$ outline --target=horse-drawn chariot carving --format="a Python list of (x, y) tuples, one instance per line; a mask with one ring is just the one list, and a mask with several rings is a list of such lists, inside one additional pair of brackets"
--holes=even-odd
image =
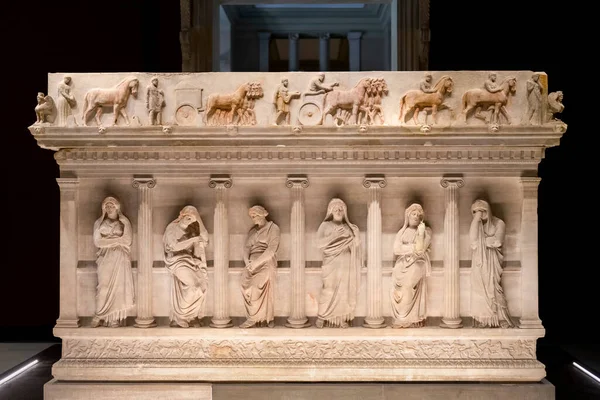
[(214, 93), (208, 96), (204, 118), (205, 125), (215, 125), (219, 126), (234, 125), (256, 125), (257, 121), (254, 109), (255, 101), (264, 95), (263, 89), (260, 82), (248, 82), (239, 86), (235, 92), (224, 94)]

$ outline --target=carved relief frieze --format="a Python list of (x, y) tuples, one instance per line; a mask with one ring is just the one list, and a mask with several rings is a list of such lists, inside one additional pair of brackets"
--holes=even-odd
[(242, 339), (196, 338), (192, 339), (156, 338), (109, 339), (105, 338), (89, 339), (69, 339), (63, 341), (63, 359), (199, 359), (203, 362), (220, 360), (241, 361), (266, 360), (282, 360), (291, 365), (303, 360), (328, 363), (334, 360), (353, 360), (381, 362), (387, 360), (426, 360), (430, 361), (443, 360), (532, 360), (536, 360), (535, 340), (493, 339), (475, 340), (428, 340), (364, 339), (360, 340), (330, 339), (314, 339), (310, 340), (290, 339), (273, 340), (252, 338)]
[(101, 118), (104, 107), (112, 107), (113, 113), (113, 125), (117, 125), (119, 115), (123, 115), (126, 125), (130, 125), (129, 116), (125, 110), (130, 96), (137, 97), (139, 82), (138, 78), (134, 76), (128, 76), (122, 80), (112, 88), (97, 88), (91, 89), (85, 94), (84, 99), (82, 118), (83, 125), (87, 125), (87, 122), (93, 111), (96, 111), (95, 120), (98, 126), (102, 126)]
[(501, 124), (511, 124), (511, 118), (506, 108), (509, 98), (516, 93), (517, 79), (511, 75), (498, 84), (497, 80), (497, 74), (492, 72), (488, 74), (488, 79), (484, 82), (483, 89), (478, 88), (467, 90), (462, 96), (462, 110), (460, 115), (462, 122), (466, 122), (473, 112), (473, 117), (480, 119), (486, 122), (492, 131), (498, 131)]
[[(425, 111), (425, 117), (422, 125), (427, 132), (431, 130), (430, 125), (437, 122), (437, 114), (439, 110), (448, 109), (453, 117), (455, 111), (445, 103), (445, 98), (451, 94), (454, 86), (454, 82), (450, 76), (446, 75), (439, 78), (435, 84), (432, 84), (432, 73), (426, 72), (418, 90), (410, 90), (403, 95), (400, 99), (400, 103), (399, 120), (401, 124), (406, 124), (406, 118), (412, 114), (412, 119), (415, 125), (419, 125), (419, 112)], [(432, 119), (431, 124), (427, 123), (427, 114), (431, 114)]]
[(256, 100), (264, 96), (263, 89), (260, 82), (248, 82), (239, 86), (237, 90), (233, 92), (224, 94), (214, 93), (208, 96), (204, 118), (205, 125), (215, 125), (219, 126), (234, 125), (256, 125), (257, 121), (254, 109)]

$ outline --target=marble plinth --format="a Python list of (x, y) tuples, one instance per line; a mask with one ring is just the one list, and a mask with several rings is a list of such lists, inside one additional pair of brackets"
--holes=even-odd
[(239, 380), (261, 382), (297, 382), (426, 381), (540, 381), (545, 375), (544, 365), (536, 360), (535, 341), (544, 335), (543, 329), (474, 329), (449, 330), (435, 326), (407, 329), (371, 329), (357, 326), (346, 329), (317, 328), (313, 327), (297, 330), (280, 326), (270, 329), (245, 329), (236, 328), (219, 330), (207, 327), (182, 329), (168, 327), (163, 325), (149, 331), (128, 327), (116, 329), (104, 328), (55, 328), (54, 333), (63, 340), (62, 358), (53, 367), (53, 375), (57, 380), (74, 381), (223, 381)]

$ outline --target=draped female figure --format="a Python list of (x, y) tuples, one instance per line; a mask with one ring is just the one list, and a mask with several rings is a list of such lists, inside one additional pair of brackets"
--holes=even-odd
[(241, 280), (241, 287), (246, 313), (246, 321), (239, 326), (242, 328), (248, 328), (265, 324), (270, 327), (274, 327), (274, 289), (276, 277), (277, 259), (277, 252), (280, 240), (280, 229), (274, 222), (265, 220), (268, 213), (262, 206), (253, 206), (249, 211), (249, 215), (255, 225), (249, 231), (244, 249), (244, 260), (246, 267), (242, 273)]
[(471, 311), (476, 327), (514, 327), (501, 283), (503, 257), (502, 248), (504, 242), (505, 224), (502, 220), (492, 215), (489, 203), (483, 200), (476, 200), (471, 207), (473, 218), (470, 228), (470, 235), (472, 254), (471, 277), (472, 281), (471, 306)]
[(396, 236), (394, 244), (394, 253), (397, 257), (392, 275), (393, 287), (391, 294), (392, 313), (394, 318), (392, 327), (397, 328), (422, 327), (426, 318), (426, 297), (427, 293), (426, 278), (431, 272), (431, 265), (428, 252), (431, 241), (431, 229), (423, 224), (424, 212), (422, 206), (416, 203), (409, 206), (405, 211), (404, 224)]
[(128, 310), (134, 307), (134, 291), (130, 252), (132, 241), (132, 228), (129, 219), (122, 213), (119, 201), (113, 197), (106, 197), (102, 203), (102, 216), (95, 221), (93, 229), (93, 241), (98, 250), (96, 258), (98, 282), (96, 294), (96, 311), (91, 323), (91, 327), (97, 327), (102, 324), (111, 327), (124, 326)]
[(170, 321), (172, 327), (178, 326), (186, 328), (193, 324), (200, 326), (203, 315), (203, 309), (208, 283), (208, 278), (205, 248), (208, 243), (208, 233), (196, 208), (188, 205), (181, 210), (178, 218), (171, 222), (167, 227), (163, 236), (165, 266), (172, 276), (171, 303)]
[(326, 216), (319, 228), (317, 234), (317, 246), (322, 252), (322, 287), (319, 299), (316, 326), (321, 329), (327, 322), (328, 326), (347, 328), (354, 318), (354, 313), (357, 301), (361, 270), (363, 262), (361, 245), (358, 227), (350, 222), (348, 218), (346, 204), (340, 199), (334, 198), (329, 203)]

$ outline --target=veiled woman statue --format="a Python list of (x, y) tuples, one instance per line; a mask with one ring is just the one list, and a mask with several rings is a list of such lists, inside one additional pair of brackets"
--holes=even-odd
[(431, 266), (428, 252), (431, 241), (431, 229), (423, 224), (424, 212), (422, 206), (416, 203), (409, 206), (405, 211), (404, 224), (397, 234), (394, 243), (394, 253), (397, 257), (392, 275), (393, 287), (391, 294), (391, 307), (394, 320), (392, 327), (396, 328), (423, 327), (426, 317), (426, 278), (431, 272)]
[(470, 228), (470, 235), (472, 254), (471, 275), (472, 279), (471, 308), (475, 327), (515, 327), (510, 317), (506, 299), (501, 285), (502, 265), (503, 259), (502, 248), (505, 232), (505, 223), (500, 219), (492, 215), (489, 203), (483, 200), (476, 200), (471, 207), (473, 218)]
[[(76, 106), (76, 101), (74, 96), (71, 92), (71, 77), (65, 76), (61, 82), (59, 83), (57, 88), (58, 94), (56, 102), (57, 110), (57, 126), (67, 126), (67, 122), (68, 118), (72, 113), (72, 108)], [(75, 124), (77, 123), (74, 118)]]
[(319, 299), (317, 319), (316, 324), (317, 328), (322, 328), (326, 322), (329, 326), (347, 328), (354, 318), (354, 313), (357, 301), (362, 263), (362, 251), (358, 227), (350, 222), (347, 215), (347, 206), (341, 199), (335, 198), (329, 202), (326, 216), (319, 228), (317, 234), (317, 246), (322, 252), (322, 287)]
[(91, 323), (92, 328), (102, 325), (112, 327), (124, 326), (128, 310), (134, 307), (134, 291), (130, 252), (132, 241), (132, 229), (130, 221), (121, 211), (119, 201), (113, 197), (106, 197), (102, 203), (102, 216), (95, 221), (93, 229), (93, 238), (95, 246), (99, 248), (96, 259), (98, 282), (96, 296), (96, 311)]
[(246, 321), (241, 324), (239, 328), (249, 328), (266, 324), (269, 328), (274, 326), (274, 288), (276, 276), (277, 260), (276, 253), (278, 249), (280, 240), (280, 229), (274, 222), (265, 220), (268, 213), (264, 207), (256, 205), (249, 209), (249, 215), (255, 225), (249, 231), (244, 249), (243, 257), (246, 267), (242, 273), (241, 280), (241, 286), (246, 312)]
[(208, 243), (208, 233), (196, 208), (188, 205), (181, 210), (178, 218), (171, 222), (167, 227), (163, 236), (165, 266), (172, 276), (170, 324), (173, 328), (177, 326), (187, 328), (191, 325), (201, 326), (201, 321), (208, 283), (207, 265), (206, 261), (205, 248)]

